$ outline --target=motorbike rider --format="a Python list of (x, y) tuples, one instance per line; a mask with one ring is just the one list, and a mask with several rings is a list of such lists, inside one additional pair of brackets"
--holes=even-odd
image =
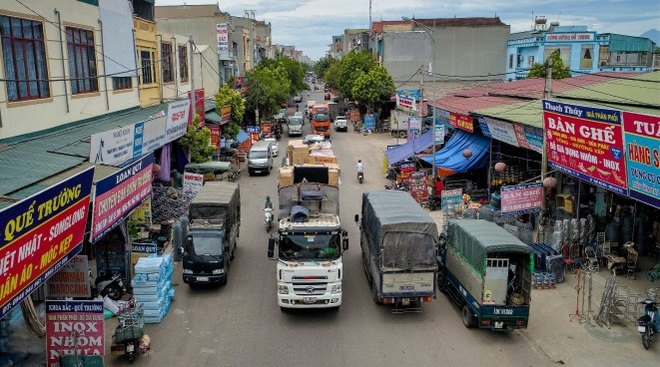
[(364, 169), (365, 167), (361, 160), (362, 159), (359, 159), (356, 167), (358, 176), (359, 178), (360, 174), (364, 175)]
[(273, 205), (270, 196), (266, 196), (266, 198), (264, 204), (264, 210), (268, 208), (272, 209), (273, 207)]

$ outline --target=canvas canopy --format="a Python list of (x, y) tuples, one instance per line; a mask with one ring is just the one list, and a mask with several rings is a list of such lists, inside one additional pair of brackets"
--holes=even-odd
[[(453, 135), (442, 149), (436, 152), (435, 157), (436, 172), (440, 175), (446, 177), (458, 173), (464, 173), (468, 171), (482, 168), (488, 166), (489, 157), (490, 143), (491, 139), (481, 135), (473, 134), (460, 130), (455, 130)], [(429, 155), (420, 158), (431, 165), (433, 164), (433, 156)], [(472, 153), (471, 158), (464, 158), (463, 153), (468, 148)]]
[(532, 253), (532, 248), (521, 241), (516, 237), (495, 223), (484, 220), (470, 219), (458, 219), (456, 220), (450, 220), (447, 231), (447, 245), (454, 248), (479, 272), (482, 274), (486, 271), (486, 260), (489, 255), (499, 252), (526, 254)]
[(413, 155), (421, 152), (432, 146), (433, 132), (434, 131), (430, 130), (418, 137), (402, 145), (389, 150), (385, 151), (385, 155), (389, 164), (391, 165), (402, 161), (413, 156)]
[(223, 161), (208, 161), (203, 163), (190, 163), (185, 166), (185, 171), (197, 173), (214, 173), (216, 174), (225, 172), (231, 168), (231, 162)]

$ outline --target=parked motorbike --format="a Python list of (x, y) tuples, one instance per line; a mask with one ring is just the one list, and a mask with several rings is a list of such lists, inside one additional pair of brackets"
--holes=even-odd
[[(114, 300), (118, 300), (126, 293), (127, 289), (121, 278), (120, 274), (116, 273), (110, 273), (101, 271), (94, 281), (94, 293), (104, 297), (107, 295), (110, 299)], [(91, 277), (91, 271), (90, 274)]]
[(638, 331), (641, 335), (642, 339), (642, 343), (645, 349), (649, 349), (654, 336), (660, 332), (660, 314), (656, 302), (651, 299), (647, 299), (639, 303), (645, 305), (644, 310), (645, 314), (638, 319)]
[(430, 196), (428, 200), (428, 208), (430, 211), (434, 211), (440, 209), (441, 207), (441, 197), (439, 196)]
[(265, 208), (264, 211), (264, 222), (266, 226), (267, 232), (270, 232), (272, 227), (273, 219), (273, 209), (271, 208)]
[(130, 303), (131, 306), (123, 310), (118, 316), (118, 325), (113, 336), (111, 348), (111, 353), (114, 355), (124, 356), (128, 358), (129, 363), (133, 363), (140, 352), (147, 352), (150, 348), (150, 339), (148, 335), (144, 334), (144, 326), (143, 311), (141, 307), (135, 305), (135, 301), (133, 298)]
[(407, 182), (401, 183), (394, 181), (389, 185), (384, 185), (384, 187), (387, 191), (388, 190), (409, 191), (409, 185)]
[(364, 179), (364, 173), (362, 172), (358, 172), (357, 175), (358, 180), (360, 184), (362, 184)]

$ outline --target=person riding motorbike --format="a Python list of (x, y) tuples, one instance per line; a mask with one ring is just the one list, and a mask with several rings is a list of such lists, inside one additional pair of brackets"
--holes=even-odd
[(266, 198), (264, 202), (264, 209), (270, 208), (271, 209), (273, 208), (273, 204), (271, 200), (270, 196), (266, 196)]
[(364, 169), (365, 167), (361, 160), (359, 159), (356, 167), (357, 171), (357, 177), (359, 181), (361, 176), (362, 177), (364, 177)]

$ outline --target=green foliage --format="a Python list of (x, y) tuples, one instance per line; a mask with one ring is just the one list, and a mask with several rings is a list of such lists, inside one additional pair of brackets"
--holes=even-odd
[[(552, 79), (559, 79), (570, 78), (571, 76), (570, 70), (568, 66), (564, 66), (562, 59), (561, 61), (560, 50), (558, 49), (553, 51), (549, 58), (552, 62)], [(530, 70), (526, 78), (544, 78), (548, 75), (546, 69), (548, 60), (546, 60), (545, 64), (535, 63)]]
[(290, 84), (289, 93), (291, 95), (304, 90), (304, 70), (302, 65), (298, 62), (290, 58), (285, 56), (277, 59), (277, 65), (282, 67), (286, 70)]
[(340, 85), (339, 82), (339, 74), (341, 65), (340, 60), (335, 59), (333, 62), (323, 75), (323, 79), (328, 87), (338, 90)]
[(337, 62), (337, 59), (334, 58), (328, 55), (326, 55), (326, 56), (322, 58), (315, 64), (314, 69), (314, 73), (319, 76), (324, 76), (327, 71), (333, 63)]
[(355, 98), (352, 92), (354, 82), (362, 73), (369, 73), (377, 64), (372, 55), (367, 51), (364, 50), (359, 52), (352, 51), (341, 59), (339, 75), (339, 90), (342, 96), (346, 98), (353, 99)]
[(195, 115), (192, 125), (189, 126), (186, 134), (180, 139), (180, 145), (191, 152), (191, 161), (194, 163), (201, 163), (209, 161), (215, 151), (215, 147), (210, 145), (211, 137), (211, 133), (209, 129), (204, 127), (200, 129), (195, 128), (200, 124), (199, 115)]
[(354, 99), (361, 105), (365, 105), (370, 112), (374, 112), (379, 110), (383, 103), (389, 100), (392, 93), (396, 88), (392, 78), (383, 66), (376, 66), (367, 73), (361, 73), (355, 80), (351, 92)]
[(220, 89), (220, 91), (215, 95), (216, 109), (220, 114), (223, 106), (229, 105), (232, 109), (230, 122), (222, 126), (222, 135), (229, 135), (232, 139), (235, 138), (240, 130), (242, 120), (245, 113), (245, 105), (243, 99), (240, 94), (231, 87), (232, 84), (225, 83)]
[(278, 65), (274, 68), (258, 68), (247, 73), (249, 82), (247, 90), (246, 101), (246, 106), (248, 110), (252, 111), (258, 108), (261, 117), (268, 117), (275, 111), (280, 108), (283, 102), (287, 101), (290, 94), (290, 82), (286, 68), (282, 65)]

